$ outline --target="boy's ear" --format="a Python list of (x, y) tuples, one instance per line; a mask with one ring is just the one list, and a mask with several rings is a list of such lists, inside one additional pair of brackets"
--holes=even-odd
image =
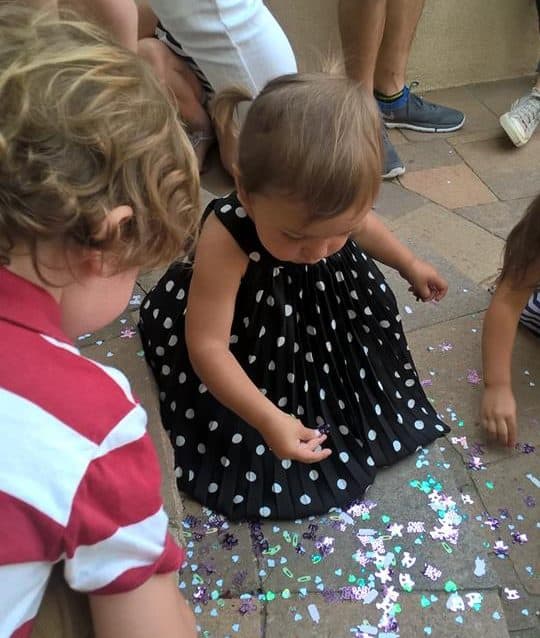
[[(96, 239), (104, 238), (108, 233), (113, 232), (125, 221), (133, 216), (133, 208), (127, 205), (122, 205), (112, 209), (105, 217), (97, 234)], [(107, 275), (109, 270), (114, 271), (114, 265), (109, 257), (102, 250), (96, 249), (89, 249), (84, 260), (84, 264), (86, 272), (96, 275), (101, 276)]]

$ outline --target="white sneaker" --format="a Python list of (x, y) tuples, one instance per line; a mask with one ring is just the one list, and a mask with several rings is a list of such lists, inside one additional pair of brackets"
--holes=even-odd
[(535, 88), (530, 94), (522, 97), (512, 104), (511, 109), (500, 117), (500, 124), (516, 147), (520, 147), (528, 142), (540, 122), (540, 90)]

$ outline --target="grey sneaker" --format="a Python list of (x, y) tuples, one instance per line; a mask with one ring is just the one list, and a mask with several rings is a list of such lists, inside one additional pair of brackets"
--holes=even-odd
[[(465, 121), (465, 115), (458, 110), (432, 103), (415, 94), (410, 92), (409, 87), (405, 87), (407, 94), (407, 100), (403, 106), (393, 109), (379, 102), (379, 104), (386, 127), (391, 128), (403, 128), (425, 132), (451, 132), (460, 129)], [(411, 83), (412, 88), (418, 83)]]
[(385, 179), (392, 179), (405, 173), (405, 168), (394, 147), (390, 141), (388, 134), (384, 126), (382, 126), (382, 137), (384, 157), (384, 164), (382, 178)]
[(502, 115), (499, 120), (501, 125), (515, 146), (519, 147), (525, 145), (529, 140), (540, 122), (540, 90), (534, 88), (531, 93), (516, 100), (512, 105), (510, 110)]

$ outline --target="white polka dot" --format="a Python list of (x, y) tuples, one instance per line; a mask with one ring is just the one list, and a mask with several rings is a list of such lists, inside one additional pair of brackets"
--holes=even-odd
[(220, 212), (221, 212), (225, 213), (230, 211), (232, 208), (233, 207), (229, 204), (226, 204), (220, 208)]
[(370, 333), (370, 329), (369, 326), (365, 325), (362, 325), (362, 327), (363, 329), (366, 334)]
[(168, 346), (173, 347), (178, 343), (178, 337), (175, 335), (171, 335), (168, 342)]
[(330, 342), (326, 341), (325, 344), (327, 351), (330, 352), (332, 351), (332, 346)]
[(285, 343), (285, 337), (281, 336), (277, 338), (277, 347), (282, 347)]
[(183, 474), (183, 469), (179, 466), (175, 468), (175, 475), (177, 478), (181, 478)]
[(435, 427), (438, 431), (443, 432), (444, 432), (444, 427), (442, 425), (438, 424), (436, 424)]
[(181, 372), (178, 377), (179, 384), (184, 384), (187, 378), (186, 374), (183, 372)]
[(213, 493), (217, 492), (218, 488), (218, 484), (213, 482), (208, 485), (208, 491), (209, 493)]
[(246, 479), (250, 482), (252, 482), (256, 481), (257, 477), (256, 473), (255, 473), (251, 471), (247, 471), (245, 475)]
[(325, 291), (326, 288), (325, 285), (323, 281), (317, 281), (316, 284), (315, 283), (317, 289), (321, 291)]
[(291, 467), (292, 463), (290, 459), (283, 459), (281, 462), (281, 464), (284, 469), (288, 469)]
[(232, 437), (231, 441), (232, 441), (233, 444), (237, 444), (241, 442), (243, 438), (243, 436), (239, 433), (235, 433)]
[(368, 306), (367, 305), (364, 309), (364, 314), (368, 316), (371, 316), (372, 314), (371, 308)]
[(163, 365), (161, 368), (161, 372), (164, 376), (168, 376), (170, 374), (171, 370), (169, 366), (167, 365)]
[(376, 414), (376, 415), (380, 416), (382, 412), (381, 408), (379, 404), (377, 404), (374, 406), (374, 410)]
[(263, 326), (262, 326), (259, 331), (259, 338), (263, 337), (266, 332), (266, 328)]
[(197, 447), (197, 451), (201, 454), (205, 454), (206, 450), (206, 447), (204, 443), (199, 443)]
[(344, 277), (342, 272), (340, 271), (336, 271), (335, 273), (335, 277), (338, 282), (342, 282), (344, 281)]
[(404, 367), (405, 370), (411, 370), (412, 368), (412, 364), (410, 363), (405, 363), (403, 367)]
[(278, 401), (278, 405), (279, 407), (283, 407), (287, 405), (287, 397), (281, 397)]
[(347, 481), (343, 479), (338, 479), (337, 483), (336, 484), (339, 490), (345, 490), (347, 486)]
[(154, 319), (157, 319), (158, 316), (160, 311), (159, 308), (155, 308), (157, 309), (154, 309), (152, 314)]
[(194, 410), (190, 408), (191, 409), (186, 410), (185, 415), (187, 419), (193, 419), (195, 414), (195, 412)]
[(357, 315), (356, 312), (351, 309), (347, 310), (347, 312), (348, 318), (352, 320), (356, 318)]
[(144, 309), (148, 309), (150, 305), (150, 301), (151, 300), (147, 299), (143, 307)]
[(268, 370), (273, 371), (276, 369), (276, 365), (274, 361), (272, 359), (268, 364)]
[(304, 414), (304, 410), (303, 406), (299, 405), (297, 408), (297, 415), (299, 415), (300, 416)]
[(282, 492), (282, 488), (280, 484), (278, 483), (273, 483), (272, 488), (271, 488), (274, 493), (278, 494)]
[(176, 402), (173, 400), (170, 404), (170, 408), (173, 413), (176, 409)]
[(288, 372), (287, 377), (288, 382), (293, 383), (294, 383), (295, 377), (294, 373), (289, 373)]
[(270, 296), (267, 297), (266, 301), (267, 305), (272, 306), (274, 306), (275, 302), (275, 301), (274, 297), (270, 295)]
[(235, 495), (233, 498), (233, 503), (235, 504), (239, 504), (243, 502), (244, 498), (242, 495)]
[(259, 262), (261, 257), (260, 253), (256, 251), (254, 251), (249, 254), (249, 258), (253, 261), (255, 262)]
[(413, 379), (409, 379), (405, 380), (405, 386), (407, 387), (411, 387), (415, 385), (415, 380)]
[(346, 463), (349, 461), (349, 457), (350, 458), (348, 453), (344, 451), (341, 451), (339, 455), (340, 460), (344, 463)]
[(325, 363), (322, 368), (325, 373), (328, 374), (329, 374), (330, 370), (329, 364)]
[(314, 360), (312, 352), (307, 352), (305, 356), (306, 361), (310, 363), (313, 363)]
[(173, 289), (174, 285), (174, 281), (172, 280), (168, 280), (165, 286), (165, 288), (166, 292), (170, 292)]
[(425, 409), (427, 408), (421, 407), (421, 412), (422, 410), (423, 414), (428, 415), (428, 411)]
[(284, 309), (284, 313), (286, 317), (291, 316), (293, 311), (293, 309), (291, 305), (287, 304), (285, 304)]
[(350, 293), (350, 297), (355, 300), (358, 300), (358, 294), (356, 290), (352, 290)]
[(198, 387), (198, 391), (200, 394), (204, 394), (208, 389), (206, 385), (201, 383)]
[(366, 459), (366, 463), (370, 466), (374, 466), (375, 464), (373, 458), (370, 456), (369, 455)]
[(402, 397), (402, 395), (398, 392), (400, 391), (395, 391), (395, 397), (399, 399), (403, 398)]
[(221, 464), (225, 467), (227, 467), (230, 465), (230, 461), (227, 457), (223, 456), (222, 456), (220, 460)]
[(344, 425), (340, 425), (338, 429), (342, 435), (348, 435), (349, 433), (349, 429), (348, 427)]
[(189, 470), (188, 475), (188, 481), (191, 482), (193, 480), (194, 476), (194, 472), (193, 470)]
[(232, 344), (236, 344), (238, 341), (238, 336), (234, 334), (231, 334), (229, 338), (229, 343)]
[(308, 325), (306, 328), (306, 332), (310, 335), (314, 336), (317, 332), (314, 326)]
[(414, 423), (414, 427), (418, 430), (423, 430), (424, 428), (424, 422), (421, 420), (416, 420)]
[(370, 441), (374, 441), (376, 439), (377, 435), (376, 431), (372, 429), (371, 428), (368, 432), (368, 438)]
[(263, 290), (259, 290), (256, 294), (255, 299), (258, 304), (261, 300), (264, 293), (264, 291)]
[(392, 444), (393, 445), (393, 449), (397, 452), (400, 451), (402, 446), (401, 445), (400, 441), (396, 440), (394, 440)]
[(158, 356), (163, 356), (165, 352), (164, 348), (161, 346), (159, 346), (155, 348), (155, 354)]
[(305, 505), (309, 505), (311, 502), (311, 498), (310, 496), (306, 494), (302, 494), (299, 499), (301, 504)]
[(390, 326), (390, 322), (387, 320), (383, 320), (379, 322), (379, 325), (383, 328), (389, 328)]
[(324, 389), (322, 387), (319, 391), (319, 395), (321, 400), (325, 400), (326, 394)]
[(265, 517), (266, 518), (270, 516), (271, 512), (270, 508), (265, 506), (264, 506), (259, 509), (259, 513), (261, 517)]
[(396, 418), (397, 416), (397, 420), (399, 424), (403, 424), (403, 418), (401, 414), (397, 413)]
[(185, 291), (184, 289), (180, 289), (177, 294), (176, 297), (177, 300), (181, 300), (183, 299), (185, 295)]
[(309, 478), (314, 481), (318, 479), (319, 478), (319, 474), (317, 470), (311, 470), (309, 473)]
[(254, 355), (249, 355), (248, 358), (248, 363), (250, 364), (254, 363), (257, 357)]
[(255, 450), (256, 454), (260, 456), (264, 454), (265, 450), (265, 446), (261, 444), (257, 446)]
[(242, 206), (236, 208), (235, 213), (239, 218), (245, 218), (246, 216), (246, 212)]
[(383, 283), (381, 283), (379, 287), (380, 287), (381, 291), (384, 292), (386, 291), (386, 285)]
[(409, 399), (407, 403), (408, 408), (413, 409), (415, 405), (415, 400), (413, 399)]

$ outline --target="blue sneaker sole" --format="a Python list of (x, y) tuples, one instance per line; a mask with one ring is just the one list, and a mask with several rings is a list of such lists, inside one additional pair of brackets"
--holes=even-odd
[(465, 116), (462, 121), (456, 125), (450, 126), (431, 126), (406, 122), (398, 122), (384, 119), (385, 128), (402, 128), (422, 132), (440, 133), (453, 132), (462, 128), (466, 120)]

